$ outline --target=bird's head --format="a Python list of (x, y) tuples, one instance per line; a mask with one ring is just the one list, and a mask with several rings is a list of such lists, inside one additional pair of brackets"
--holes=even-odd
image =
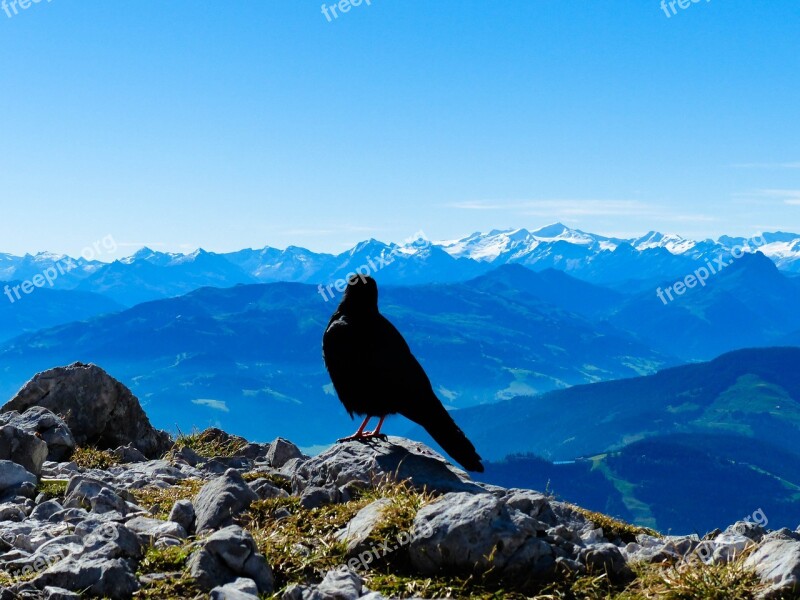
[(340, 305), (340, 309), (351, 311), (351, 310), (362, 311), (378, 311), (378, 291), (376, 282), (372, 277), (357, 274), (350, 277)]

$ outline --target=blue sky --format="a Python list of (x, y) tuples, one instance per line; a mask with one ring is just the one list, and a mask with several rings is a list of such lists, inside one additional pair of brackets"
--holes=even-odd
[(145, 243), (161, 250), (204, 248), (220, 251), (249, 247), (299, 245), (336, 252), (364, 238), (398, 241), (421, 229), (435, 239), (458, 237), (479, 230), (521, 226), (533, 228), (556, 221), (601, 234), (632, 235), (655, 229), (699, 237), (779, 229), (800, 231), (800, 5), (794, 0), (699, 2), (668, 18), (655, 0), (584, 1), (372, 0), (328, 23), (317, 0), (222, 2), (101, 2), (97, 0), (44, 0), (8, 18), (0, 9), (0, 86), (4, 99), (0, 122), (0, 252), (45, 250), (74, 253), (110, 234), (127, 254)]

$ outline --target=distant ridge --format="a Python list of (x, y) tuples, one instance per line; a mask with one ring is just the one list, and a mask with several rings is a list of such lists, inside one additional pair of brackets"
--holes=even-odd
[[(800, 275), (800, 234), (781, 232), (766, 233), (755, 239), (728, 236), (697, 241), (677, 235), (651, 231), (637, 238), (614, 238), (573, 229), (560, 222), (530, 231), (524, 228), (478, 232), (457, 240), (437, 241), (424, 245), (405, 243), (401, 245), (368, 239), (337, 255), (316, 252), (300, 247), (248, 249), (225, 253), (215, 253), (200, 249), (188, 254), (159, 252), (147, 247), (113, 263), (74, 259), (77, 268), (56, 282), (56, 287), (101, 293), (129, 307), (143, 300), (172, 297), (206, 286), (226, 287), (242, 283), (297, 282), (330, 285), (356, 271), (368, 269), (383, 284), (443, 283), (465, 281), (503, 264), (518, 264), (537, 271), (555, 269), (591, 283), (612, 287), (628, 293), (650, 289), (665, 278), (679, 278), (691, 273), (699, 266), (740, 246), (764, 253), (783, 273)], [(67, 256), (42, 252), (36, 255), (16, 256), (0, 253), (0, 281), (28, 279)]]

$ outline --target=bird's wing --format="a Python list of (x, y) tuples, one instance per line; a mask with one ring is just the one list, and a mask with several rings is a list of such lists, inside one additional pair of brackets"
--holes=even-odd
[(358, 397), (362, 383), (359, 377), (359, 370), (363, 369), (364, 346), (350, 323), (342, 316), (334, 315), (329, 324), (323, 336), (323, 358), (333, 384), (340, 399), (352, 416), (355, 407), (352, 401)]
[(375, 356), (381, 361), (378, 369), (385, 383), (384, 387), (397, 393), (393, 395), (405, 395), (410, 403), (417, 399), (421, 400), (433, 394), (430, 382), (423, 368), (411, 351), (406, 341), (393, 324), (381, 315), (375, 333)]

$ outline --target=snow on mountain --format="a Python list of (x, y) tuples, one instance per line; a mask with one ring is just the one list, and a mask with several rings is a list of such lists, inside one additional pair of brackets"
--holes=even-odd
[[(537, 271), (554, 268), (589, 282), (616, 286), (649, 285), (654, 281), (683, 275), (697, 266), (739, 246), (760, 251), (785, 272), (800, 273), (800, 233), (772, 232), (753, 238), (722, 236), (717, 239), (693, 240), (676, 234), (651, 231), (641, 237), (625, 239), (597, 235), (555, 223), (532, 231), (522, 228), (477, 232), (458, 240), (429, 242), (422, 237), (397, 244), (368, 239), (337, 255), (318, 253), (301, 247), (246, 249), (221, 255), (200, 249), (187, 254), (161, 252), (145, 247), (118, 262), (117, 268), (103, 262), (72, 259), (77, 268), (58, 280), (57, 286), (63, 289), (123, 286), (138, 281), (140, 286), (150, 286), (153, 297), (166, 296), (205, 285), (222, 286), (240, 283), (286, 281), (328, 284), (367, 265), (373, 274), (379, 271), (382, 282), (400, 284), (464, 281), (503, 264), (520, 264)], [(35, 255), (17, 256), (0, 253), (0, 280), (26, 280), (68, 257), (58, 254), (42, 252)], [(124, 269), (135, 265), (155, 267), (157, 271)]]
[(654, 248), (664, 248), (673, 254), (684, 254), (692, 250), (696, 246), (698, 242), (684, 238), (676, 234), (664, 234), (654, 231), (650, 231), (646, 235), (632, 241), (631, 245), (638, 250), (644, 250)]

